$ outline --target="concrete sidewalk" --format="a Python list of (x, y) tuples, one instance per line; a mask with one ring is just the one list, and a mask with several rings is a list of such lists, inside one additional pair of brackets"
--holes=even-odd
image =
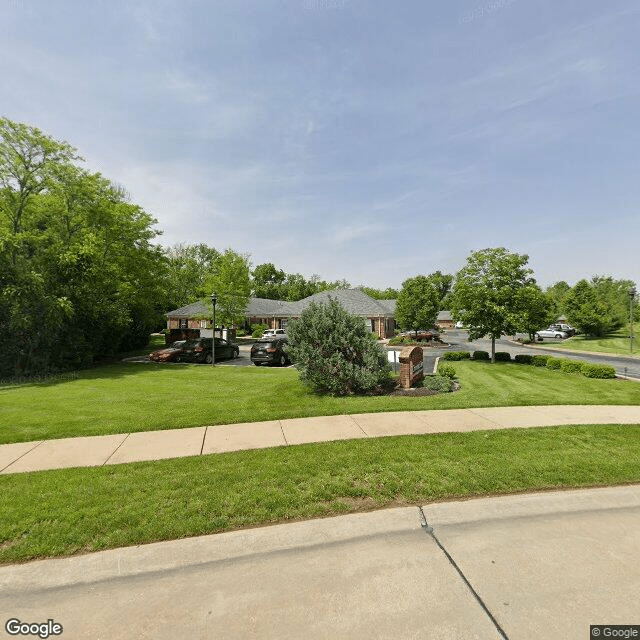
[[(63, 626), (62, 637), (96, 639), (256, 638), (277, 639), (372, 638), (481, 639), (587, 639), (590, 624), (640, 624), (638, 597), (640, 586), (640, 486), (630, 486), (506, 496), (427, 505), (421, 509), (432, 532), (421, 526), (422, 515), (418, 507), (401, 508), (286, 524), (112, 550), (80, 556), (0, 567), (0, 607), (5, 621), (12, 618), (29, 623), (50, 620)], [(0, 637), (10, 637), (2, 628)]]
[(433, 410), (410, 412), (393, 412), (290, 419), (274, 421), (87, 437), (70, 438), (0, 445), (0, 472), (4, 474), (61, 468), (94, 466), (171, 458), (326, 441), (399, 435), (420, 434), (575, 424), (600, 424), (613, 423), (640, 424), (640, 406), (586, 405), (481, 408), (454, 410)]

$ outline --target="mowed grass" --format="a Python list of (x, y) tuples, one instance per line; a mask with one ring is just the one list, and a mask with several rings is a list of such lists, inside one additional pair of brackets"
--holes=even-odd
[(296, 519), (312, 518), (392, 506), (422, 504), (445, 499), (547, 489), (640, 482), (640, 425), (587, 425), (395, 437), (314, 444), (94, 468), (70, 469), (0, 476), (0, 563), (9, 563), (212, 533)]
[(633, 342), (633, 354), (631, 354), (629, 337), (630, 333), (630, 327), (626, 327), (608, 335), (600, 338), (595, 338), (582, 335), (577, 335), (562, 342), (552, 344), (553, 348), (557, 348), (570, 350), (596, 352), (628, 356), (633, 355), (640, 358), (640, 341), (636, 338)]
[(315, 394), (301, 384), (295, 369), (279, 369), (225, 366), (118, 364), (82, 372), (77, 380), (0, 387), (0, 443), (178, 428), (314, 416), (375, 412), (502, 406), (568, 404), (607, 404), (640, 405), (640, 384), (619, 380), (597, 380), (536, 367), (506, 363), (456, 362), (455, 366), (462, 389), (455, 393), (424, 397), (330, 397)]

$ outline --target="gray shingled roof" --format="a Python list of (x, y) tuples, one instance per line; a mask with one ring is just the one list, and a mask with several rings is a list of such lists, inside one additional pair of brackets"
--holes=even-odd
[(439, 312), (438, 311), (437, 320), (442, 321), (449, 321), (453, 320), (452, 316), (450, 311), (446, 310), (443, 310)]
[[(312, 302), (319, 303), (327, 303), (330, 297), (336, 299), (342, 307), (350, 313), (365, 317), (394, 317), (396, 300), (375, 300), (359, 289), (337, 289), (318, 293), (297, 302), (282, 301), (259, 298), (250, 298), (246, 314), (251, 317), (264, 317), (273, 316), (282, 317), (299, 316)], [(206, 315), (210, 312), (209, 307), (198, 301), (167, 313), (167, 317), (191, 318)]]

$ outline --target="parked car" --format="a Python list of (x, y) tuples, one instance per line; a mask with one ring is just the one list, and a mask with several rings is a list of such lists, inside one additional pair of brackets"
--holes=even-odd
[(538, 331), (535, 335), (536, 339), (545, 338), (551, 338), (564, 339), (570, 336), (566, 332), (555, 329), (546, 329)]
[(290, 358), (286, 352), (286, 348), (289, 342), (286, 336), (279, 336), (265, 339), (261, 339), (252, 345), (251, 349), (250, 358), (254, 365), (259, 366), (263, 364), (277, 364), (281, 366), (285, 366), (290, 363)]
[(576, 329), (568, 324), (560, 323), (549, 325), (548, 330), (558, 330), (567, 333), (570, 337), (576, 334)]
[[(213, 360), (213, 356), (212, 352), (213, 342), (212, 338), (198, 338), (189, 340), (182, 346), (182, 351), (176, 359), (180, 362), (194, 362), (211, 364)], [(239, 355), (239, 349), (238, 345), (231, 343), (226, 340), (219, 338), (215, 338), (215, 355), (216, 361), (226, 359), (237, 358)]]
[(149, 359), (156, 362), (168, 362), (176, 360), (181, 352), (186, 340), (179, 340), (181, 341), (176, 341), (167, 347), (153, 352), (148, 355)]
[(271, 338), (278, 336), (286, 336), (286, 333), (284, 329), (268, 329), (263, 332), (263, 333), (261, 337), (262, 339)]

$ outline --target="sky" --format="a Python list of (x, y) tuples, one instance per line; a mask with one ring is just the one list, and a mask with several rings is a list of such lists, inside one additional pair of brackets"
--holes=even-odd
[(253, 266), (269, 261), (288, 272), (382, 288), (399, 288), (406, 278), (438, 271), (455, 274), (471, 251), (501, 246), (526, 255), (540, 285), (604, 275), (640, 281), (640, 46), (640, 3), (629, 0), (293, 0), (89, 0), (0, 0), (0, 115), (26, 123), (76, 147), (90, 171), (98, 171), (127, 190), (132, 200), (157, 219), (158, 243), (166, 246), (201, 243), (250, 255)]

